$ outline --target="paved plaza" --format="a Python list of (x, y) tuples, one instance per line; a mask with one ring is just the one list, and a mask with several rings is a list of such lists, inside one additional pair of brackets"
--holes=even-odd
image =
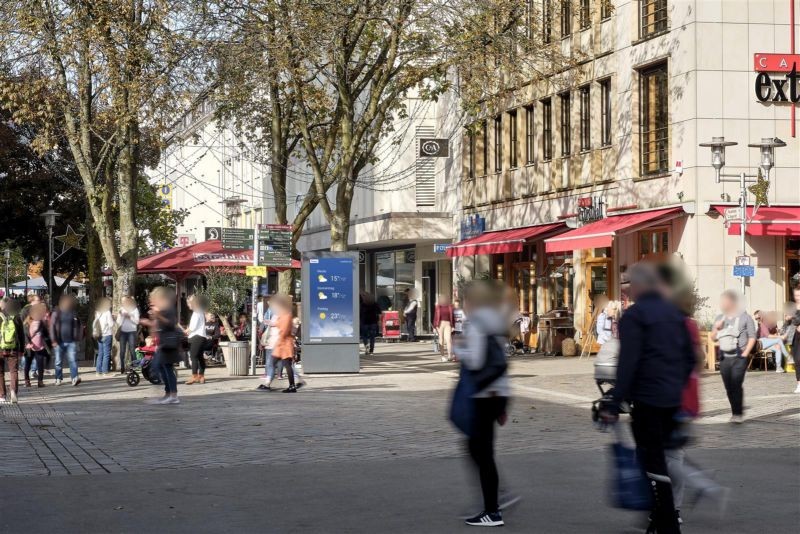
[[(375, 355), (363, 358), (361, 375), (310, 375), (307, 386), (295, 395), (256, 392), (253, 377), (227, 377), (224, 369), (211, 369), (205, 385), (179, 387), (181, 406), (151, 406), (144, 403), (162, 390), (143, 381), (138, 387), (128, 387), (120, 376), (99, 378), (87, 372), (81, 385), (23, 389), (19, 404), (0, 406), (0, 438), (4, 446), (0, 472), (0, 490), (5, 497), (0, 532), (323, 532), (462, 532), (458, 516), (479, 500), (463, 454), (463, 442), (446, 420), (447, 401), (458, 372), (454, 364), (440, 363), (427, 343), (408, 345), (380, 345)], [(522, 503), (506, 515), (511, 532), (635, 532), (640, 517), (608, 508), (605, 497), (608, 433), (600, 433), (590, 424), (590, 403), (599, 395), (592, 379), (592, 360), (523, 356), (511, 361), (514, 398), (509, 424), (498, 433), (500, 464), (509, 488), (523, 496)], [(749, 420), (739, 427), (727, 423), (729, 412), (718, 375), (703, 376), (703, 416), (697, 426), (698, 444), (689, 454), (734, 490), (729, 515), (720, 523), (710, 513), (689, 513), (685, 532), (710, 532), (721, 524), (729, 532), (791, 532), (800, 514), (800, 395), (795, 395), (793, 375), (750, 372), (745, 382)]]

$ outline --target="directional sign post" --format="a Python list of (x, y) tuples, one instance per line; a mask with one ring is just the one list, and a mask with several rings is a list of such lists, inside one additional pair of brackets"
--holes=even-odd
[(222, 249), (235, 249), (239, 250), (248, 249), (252, 250), (254, 246), (255, 229), (239, 228), (222, 228), (221, 231)]
[(292, 225), (262, 224), (258, 226), (258, 234), (257, 238), (258, 244), (257, 257), (258, 265), (270, 267), (292, 267), (292, 235), (293, 229)]

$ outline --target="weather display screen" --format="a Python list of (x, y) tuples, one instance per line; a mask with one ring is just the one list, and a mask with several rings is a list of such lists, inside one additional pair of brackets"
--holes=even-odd
[(321, 257), (309, 259), (309, 317), (308, 334), (310, 341), (320, 341), (326, 338), (330, 339), (355, 338), (355, 325), (357, 321), (353, 315), (354, 304), (353, 285), (353, 259), (340, 257), (332, 258)]

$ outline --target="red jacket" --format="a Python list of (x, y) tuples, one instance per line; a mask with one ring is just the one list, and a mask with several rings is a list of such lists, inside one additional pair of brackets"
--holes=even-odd
[(440, 305), (436, 304), (435, 308), (433, 324), (434, 328), (438, 328), (441, 321), (448, 321), (452, 327), (454, 324), (454, 309), (452, 305)]

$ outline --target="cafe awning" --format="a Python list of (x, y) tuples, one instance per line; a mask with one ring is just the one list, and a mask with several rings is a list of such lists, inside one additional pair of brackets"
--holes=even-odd
[[(253, 264), (253, 250), (238, 250), (223, 249), (220, 240), (210, 240), (183, 247), (177, 247), (149, 256), (140, 259), (137, 264), (137, 271), (141, 274), (163, 274), (180, 277), (192, 274), (200, 274), (212, 267), (236, 269), (244, 273), (246, 266)], [(292, 260), (292, 268), (300, 268), (300, 261)], [(284, 268), (270, 268), (270, 270), (280, 271)]]
[[(746, 231), (747, 235), (760, 236), (800, 236), (800, 206), (773, 206), (767, 207), (761, 206), (753, 216), (753, 207), (747, 207), (747, 224)], [(741, 235), (741, 225), (732, 223), (728, 229), (728, 235)], [(713, 205), (713, 209), (724, 216), (725, 209), (736, 206), (724, 205)]]
[(445, 253), (450, 257), (504, 253), (511, 252), (521, 252), (526, 241), (540, 238), (566, 228), (564, 222), (558, 222), (520, 228), (486, 232), (476, 237), (461, 241), (451, 246)]
[(559, 235), (545, 240), (546, 253), (563, 252), (580, 249), (586, 249), (611, 247), (614, 237), (630, 233), (680, 217), (686, 214), (682, 206), (613, 215)]

